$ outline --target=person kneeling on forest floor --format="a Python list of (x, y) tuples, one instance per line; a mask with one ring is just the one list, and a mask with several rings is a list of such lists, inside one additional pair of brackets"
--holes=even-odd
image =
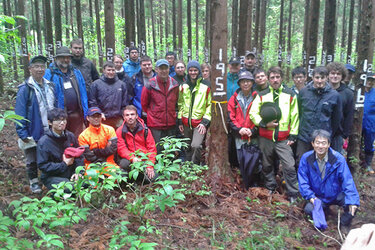
[[(119, 156), (118, 163), (121, 168), (122, 169), (127, 172), (131, 171), (130, 165), (131, 163), (143, 161), (133, 154), (138, 150), (146, 154), (149, 153), (149, 160), (155, 164), (156, 151), (156, 147), (154, 139), (152, 135), (147, 127), (144, 123), (142, 119), (138, 118), (137, 109), (134, 105), (129, 105), (125, 107), (123, 115), (124, 121), (123, 125), (119, 127), (116, 131), (117, 136), (118, 140), (118, 147), (117, 151)], [(147, 166), (145, 171), (147, 179), (152, 181), (155, 177), (155, 172), (153, 166)]]
[[(114, 160), (114, 156), (117, 150), (117, 137), (114, 128), (108, 125), (102, 124), (102, 111), (97, 107), (91, 107), (88, 111), (87, 119), (89, 123), (89, 127), (84, 130), (80, 135), (78, 139), (80, 146), (86, 147), (84, 153), (86, 169), (90, 163), (103, 163), (105, 162), (115, 167), (118, 167)], [(109, 170), (112, 167), (104, 167)]]
[(330, 140), (331, 136), (329, 132), (319, 129), (312, 132), (312, 145), (314, 149), (305, 153), (302, 157), (299, 165), (298, 174), (299, 190), (303, 198), (309, 201), (304, 208), (305, 213), (313, 217), (315, 225), (320, 228), (315, 224), (323, 219), (325, 225), (322, 229), (326, 228), (324, 212), (329, 212), (329, 205), (336, 205), (343, 206), (344, 212), (340, 220), (342, 226), (350, 226), (356, 210), (360, 203), (358, 193), (351, 173), (344, 157), (339, 153), (330, 148)]
[[(62, 182), (67, 182), (78, 179), (79, 175), (75, 173), (76, 167), (84, 165), (83, 156), (82, 157), (83, 150), (80, 149), (76, 138), (72, 132), (66, 130), (67, 120), (67, 115), (65, 111), (59, 108), (55, 108), (48, 112), (48, 122), (51, 129), (45, 133), (38, 142), (37, 149), (37, 164), (42, 173), (41, 178), (42, 182), (49, 190), (53, 189), (52, 185)], [(72, 155), (68, 154), (67, 153), (66, 149), (73, 151)], [(77, 157), (72, 157), (74, 155)]]

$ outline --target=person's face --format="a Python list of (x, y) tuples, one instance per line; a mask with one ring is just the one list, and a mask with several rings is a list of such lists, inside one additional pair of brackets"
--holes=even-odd
[(45, 73), (46, 66), (45, 63), (39, 62), (37, 62), (30, 65), (29, 69), (30, 73), (33, 78), (33, 79), (38, 80), (38, 81), (42, 79)]
[(266, 72), (261, 72), (257, 74), (256, 73), (255, 79), (255, 83), (261, 87), (262, 88), (264, 88), (266, 86), (267, 82), (268, 79), (266, 74), (264, 73)]
[(375, 81), (375, 79), (371, 78), (367, 78), (366, 87), (370, 88), (374, 87)]
[(327, 78), (327, 76), (316, 74), (314, 75), (313, 76), (313, 87), (316, 88), (320, 88), (320, 89), (325, 87), (326, 82)]
[(135, 126), (138, 116), (137, 112), (134, 110), (124, 110), (124, 112), (123, 117), (126, 125), (130, 127), (131, 127)]
[(107, 78), (112, 79), (114, 78), (116, 74), (115, 67), (112, 67), (108, 66), (104, 68), (103, 71), (104, 74)]
[(185, 68), (186, 69), (184, 64), (182, 63), (177, 63), (175, 67), (175, 71), (178, 76), (184, 76), (185, 72)]
[(329, 72), (329, 82), (333, 85), (339, 84), (340, 83), (342, 79), (342, 75), (341, 72), (333, 70)]
[(123, 64), (123, 60), (122, 59), (118, 57), (114, 57), (114, 61), (113, 62), (115, 65), (115, 70), (117, 70), (117, 71), (121, 70)]
[(83, 56), (83, 45), (81, 44), (72, 44), (71, 51), (71, 52), (73, 56), (74, 57), (79, 58)]
[(249, 93), (253, 85), (253, 81), (251, 81), (253, 80), (243, 79), (239, 81), (239, 83), (241, 90), (245, 93)]
[(174, 64), (175, 58), (173, 55), (168, 55), (167, 57), (166, 55), (166, 60), (167, 60), (171, 68)]
[(344, 81), (347, 85), (351, 80), (354, 74), (352, 73), (354, 72), (349, 71), (347, 75), (344, 80)]
[(210, 71), (208, 67), (206, 67), (202, 69), (202, 75), (203, 79), (209, 79), (210, 77)]
[(255, 66), (256, 62), (256, 60), (254, 56), (252, 55), (248, 55), (250, 56), (245, 57), (244, 61), (246, 68), (253, 68)]
[(190, 69), (189, 67), (188, 73), (190, 77), (191, 80), (197, 80), (199, 74), (199, 70), (197, 68), (191, 67)]
[(138, 59), (139, 54), (137, 50), (133, 50), (129, 52), (130, 55), (130, 59), (135, 62), (139, 60)]
[(140, 66), (141, 66), (141, 70), (144, 75), (148, 75), (152, 72), (152, 68), (153, 66), (151, 61), (143, 61)]
[(91, 116), (87, 116), (87, 119), (90, 124), (95, 127), (99, 127), (101, 123), (102, 119), (102, 114), (98, 113), (96, 113)]
[(51, 122), (50, 120), (49, 123), (51, 127), (52, 131), (60, 135), (66, 128), (67, 123), (67, 119), (62, 117), (56, 119)]
[(303, 74), (296, 74), (293, 78), (294, 83), (299, 90), (303, 88), (305, 85), (306, 79), (307, 81), (307, 76)]
[(276, 90), (280, 88), (282, 82), (282, 78), (280, 74), (279, 73), (275, 73), (271, 72), (269, 77), (269, 81), (272, 88)]
[(69, 56), (60, 56), (56, 58), (56, 62), (57, 66), (61, 69), (67, 69), (69, 66), (71, 62), (71, 57)]
[(161, 65), (161, 66), (156, 68), (156, 70), (158, 74), (159, 77), (164, 80), (168, 79), (169, 73), (169, 67), (165, 65)]
[(239, 72), (241, 67), (240, 64), (229, 64), (229, 72), (232, 73), (237, 73)]
[(320, 136), (319, 136), (315, 138), (315, 139), (312, 143), (314, 150), (319, 157), (324, 157), (328, 151), (328, 150), (330, 146), (330, 142), (329, 144), (328, 139)]

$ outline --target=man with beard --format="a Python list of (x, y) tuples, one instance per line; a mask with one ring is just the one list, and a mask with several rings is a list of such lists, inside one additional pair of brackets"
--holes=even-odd
[(72, 54), (72, 60), (71, 62), (74, 67), (80, 70), (86, 84), (86, 90), (88, 91), (91, 84), (91, 83), (99, 78), (99, 74), (93, 62), (84, 56), (83, 43), (82, 39), (76, 39), (71, 41), (70, 45), (70, 49)]
[(44, 77), (55, 84), (55, 92), (57, 100), (57, 106), (67, 112), (67, 129), (72, 132), (77, 138), (84, 128), (84, 120), (86, 116), (88, 108), (88, 99), (86, 89), (85, 81), (80, 71), (71, 65), (71, 56), (69, 48), (64, 46), (56, 49), (55, 62), (47, 69)]

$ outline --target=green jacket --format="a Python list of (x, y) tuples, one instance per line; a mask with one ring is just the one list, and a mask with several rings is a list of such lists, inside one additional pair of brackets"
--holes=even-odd
[(179, 125), (183, 124), (192, 128), (196, 128), (199, 124), (203, 124), (206, 128), (209, 126), (211, 119), (211, 90), (207, 82), (200, 78), (196, 82), (195, 86), (188, 82), (184, 82), (179, 88), (179, 95), (178, 106), (179, 110), (178, 115)]
[[(288, 139), (291, 135), (293, 140), (297, 137), (298, 133), (299, 123), (299, 118), (297, 97), (294, 92), (290, 89), (281, 85), (279, 89), (275, 90), (270, 86), (266, 89), (262, 91), (258, 94), (253, 102), (252, 106), (250, 110), (250, 118), (256, 126), (259, 126), (259, 135), (268, 139), (275, 141), (282, 141)], [(266, 128), (266, 124), (262, 121), (262, 117), (260, 115), (260, 110), (263, 103), (270, 102), (274, 102), (277, 101), (282, 115), (280, 120), (278, 122), (278, 126), (275, 128)], [(279, 92), (279, 97), (274, 99), (274, 94)]]

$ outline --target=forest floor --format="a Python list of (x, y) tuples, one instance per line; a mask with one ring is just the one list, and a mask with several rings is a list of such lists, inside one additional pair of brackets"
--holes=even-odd
[[(159, 209), (147, 214), (159, 233), (145, 236), (144, 242), (153, 242), (157, 243), (156, 249), (265, 249), (290, 249), (294, 248), (339, 249), (340, 236), (337, 227), (337, 210), (335, 205), (331, 207), (332, 213), (327, 219), (329, 228), (323, 233), (329, 237), (324, 236), (316, 230), (303, 213), (304, 202), (300, 198), (296, 204), (291, 205), (286, 198), (282, 190), (270, 197), (264, 188), (252, 188), (246, 191), (241, 187), (241, 178), (237, 170), (233, 170), (234, 183), (221, 182), (217, 185), (210, 196), (199, 197), (194, 195), (188, 196), (174, 208), (167, 208), (163, 214)], [(5, 215), (12, 216), (8, 207), (10, 202), (24, 196), (39, 198), (46, 194), (46, 190), (40, 195), (31, 194), (27, 180), (23, 153), (17, 148), (17, 137), (14, 124), (7, 123), (0, 135), (1, 150), (0, 155), (0, 208)], [(131, 202), (132, 198), (130, 195), (126, 201), (119, 200), (115, 206), (91, 210), (87, 220), (73, 226), (68, 230), (61, 233), (65, 247), (76, 249), (107, 249), (113, 232), (112, 221), (121, 217), (128, 217), (132, 221), (131, 216), (125, 208), (126, 202)], [(375, 223), (375, 177), (362, 174), (359, 170), (355, 176), (357, 188), (360, 192), (361, 206), (352, 224), (352, 228), (356, 228), (366, 223)], [(18, 231), (13, 233), (17, 238), (30, 237), (36, 237), (24, 231)], [(2, 112), (9, 107), (10, 100), (3, 100), (0, 105)], [(128, 226), (129, 231), (136, 231), (131, 222)], [(111, 195), (116, 196), (116, 190)]]

